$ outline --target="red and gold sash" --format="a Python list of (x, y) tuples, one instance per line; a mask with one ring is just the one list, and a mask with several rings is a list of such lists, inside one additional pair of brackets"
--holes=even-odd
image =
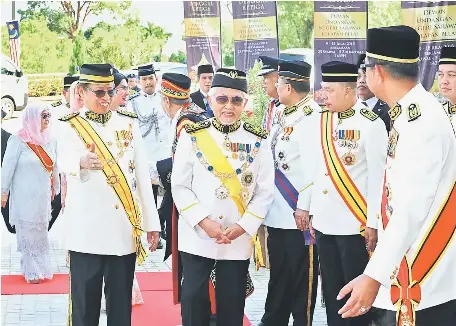
[[(449, 246), (455, 234), (456, 228), (456, 182), (455, 182), (443, 202), (416, 251), (415, 257), (411, 260), (404, 256), (401, 262), (397, 276), (392, 285), (391, 290), (391, 301), (397, 308), (397, 325), (405, 325), (414, 326), (416, 322), (415, 311), (421, 300), (421, 285), (432, 272)], [(389, 220), (388, 211), (388, 206), (389, 190), (386, 183), (386, 173), (385, 176), (382, 198), (381, 212), (383, 228), (387, 227)]]
[(138, 265), (142, 263), (147, 255), (141, 241), (142, 227), (142, 216), (138, 204), (131, 191), (130, 187), (122, 170), (113, 155), (100, 137), (90, 124), (82, 116), (77, 116), (67, 121), (77, 133), (88, 149), (91, 144), (95, 144), (95, 152), (100, 160), (104, 163), (103, 168), (103, 173), (105, 174), (108, 185), (112, 187), (122, 204), (130, 222), (133, 228), (133, 237), (135, 244)]
[(337, 153), (332, 135), (333, 129), (333, 114), (330, 112), (323, 112), (321, 115), (321, 142), (326, 166), (329, 175), (335, 187), (349, 209), (361, 224), (360, 228), (360, 232), (363, 236), (367, 219), (367, 205), (365, 200), (343, 165)]
[(54, 163), (50, 157), (44, 149), (39, 145), (33, 144), (29, 142), (26, 143), (29, 147), (36, 155), (45, 169), (47, 170), (50, 175), (51, 183), (51, 198), (55, 197), (54, 196), (54, 177), (53, 173), (54, 167)]

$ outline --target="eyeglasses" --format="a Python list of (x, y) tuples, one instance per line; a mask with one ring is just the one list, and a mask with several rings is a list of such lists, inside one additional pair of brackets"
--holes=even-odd
[(119, 86), (115, 89), (118, 91), (128, 91), (128, 86)]
[(222, 96), (218, 96), (215, 98), (217, 103), (221, 105), (225, 105), (229, 103), (230, 101), (233, 106), (241, 106), (244, 102), (244, 98), (243, 98), (239, 96), (229, 97), (224, 95)]
[(276, 82), (275, 85), (276, 89), (277, 88), (282, 85), (289, 85), (289, 83), (281, 82), (283, 83)]
[(51, 117), (51, 113), (42, 113), (41, 116), (41, 118), (45, 120), (50, 118)]
[(110, 97), (112, 97), (116, 95), (117, 91), (116, 89), (112, 89), (105, 91), (107, 90), (94, 90), (89, 87), (87, 87), (87, 89), (94, 93), (97, 98), (102, 98), (106, 96), (106, 94)]

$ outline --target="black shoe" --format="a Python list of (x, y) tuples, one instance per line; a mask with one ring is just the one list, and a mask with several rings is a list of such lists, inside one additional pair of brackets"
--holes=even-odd
[(157, 249), (163, 249), (163, 244), (160, 237), (158, 241)]

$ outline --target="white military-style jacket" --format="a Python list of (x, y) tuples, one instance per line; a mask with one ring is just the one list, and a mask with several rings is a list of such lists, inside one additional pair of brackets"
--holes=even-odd
[[(217, 260), (245, 260), (250, 258), (252, 253), (252, 238), (263, 221), (273, 199), (274, 175), (272, 154), (266, 138), (268, 134), (263, 130), (240, 121), (230, 126), (223, 126), (214, 118), (191, 125), (186, 125), (180, 136), (175, 153), (171, 181), (173, 198), (180, 215), (178, 229), (178, 250), (188, 253)], [(245, 211), (242, 215), (231, 195), (229, 188), (224, 186), (220, 178), (216, 176), (218, 165), (212, 166), (204, 151), (198, 145), (197, 135), (198, 130), (203, 130), (208, 133), (227, 159), (242, 186), (241, 195), (246, 205)], [(247, 232), (229, 244), (216, 244), (216, 239), (211, 239), (197, 223), (207, 217), (218, 222), (225, 228), (237, 223)]]
[(171, 146), (169, 143), (169, 134), (171, 131), (171, 120), (162, 107), (160, 95), (156, 92), (151, 95), (149, 95), (141, 91), (131, 96), (128, 100), (126, 110), (134, 113), (138, 115), (138, 119), (140, 130), (144, 140), (146, 153), (148, 158), (150, 170), (152, 175), (156, 165), (156, 162), (162, 160), (171, 156)]
[[(154, 202), (152, 188), (149, 176), (147, 157), (137, 121), (132, 114), (124, 111), (108, 112), (109, 120), (103, 119), (97, 119), (97, 115), (83, 107), (80, 111), (61, 118), (59, 125), (58, 155), (60, 171), (66, 173), (67, 183), (67, 192), (65, 213), (61, 216), (65, 221), (64, 243), (66, 249), (77, 252), (104, 255), (126, 255), (135, 251), (132, 233), (133, 229), (121, 202), (113, 189), (108, 183), (108, 180), (103, 171), (80, 170), (80, 160), (88, 151), (82, 140), (72, 126), (72, 118), (78, 114), (89, 122), (118, 162), (142, 214), (143, 231), (161, 231), (157, 209)], [(87, 115), (92, 116), (97, 122), (88, 119)]]
[(49, 108), (50, 114), (51, 112), (51, 117), (52, 123), (57, 123), (58, 119), (63, 116), (72, 112), (69, 106), (69, 102), (68, 104), (65, 99), (62, 100), (60, 100), (50, 103)]
[[(381, 186), (385, 167), (388, 137), (383, 122), (377, 114), (366, 108), (360, 103), (356, 103), (354, 107), (341, 113), (333, 112), (333, 131), (334, 143), (337, 154), (343, 166), (365, 200), (367, 207), (367, 220), (366, 227), (377, 229), (377, 215), (380, 205)], [(318, 172), (315, 177), (309, 214), (313, 215), (312, 226), (323, 234), (334, 235), (352, 235), (359, 234), (361, 224), (346, 204), (336, 188), (328, 172), (323, 153), (323, 147), (320, 146), (318, 153)], [(321, 126), (319, 130), (320, 138), (317, 142), (321, 143)]]
[[(318, 129), (320, 113), (320, 108), (314, 100), (306, 97), (294, 106), (284, 109), (280, 123), (274, 131), (274, 134), (271, 139), (271, 145), (275, 154), (274, 164), (276, 169), (280, 170), (299, 193), (297, 201), (297, 208), (302, 210), (309, 211), (313, 179), (317, 168), (317, 162), (315, 158), (319, 143), (319, 138)], [(296, 223), (293, 215), (294, 211), (283, 197), (278, 188), (274, 185), (274, 200), (264, 222), (266, 226), (283, 229), (297, 229)]]
[(443, 107), (445, 111), (448, 115), (452, 124), (453, 128), (455, 131), (456, 133), (456, 104), (451, 104), (451, 102), (449, 101), (445, 101), (447, 102), (443, 103)]
[[(363, 273), (383, 284), (373, 306), (395, 311), (390, 298), (390, 288), (398, 273), (401, 260), (406, 255), (408, 263), (412, 265), (417, 254), (432, 225), (456, 181), (456, 139), (447, 116), (441, 109), (441, 105), (433, 95), (425, 90), (419, 83), (397, 103), (401, 106), (390, 108), (390, 114), (394, 123), (390, 135), (388, 151), (384, 202), (381, 207), (389, 218), (389, 222), (384, 232), (380, 211), (378, 244), (366, 268)], [(431, 248), (430, 254), (441, 255), (440, 259), (421, 284), (421, 301), (416, 310), (426, 309), (456, 299), (456, 245), (453, 225), (453, 240), (448, 242), (446, 249), (442, 251)], [(417, 282), (416, 275), (412, 270), (412, 280)], [(445, 232), (437, 235), (442, 238)]]

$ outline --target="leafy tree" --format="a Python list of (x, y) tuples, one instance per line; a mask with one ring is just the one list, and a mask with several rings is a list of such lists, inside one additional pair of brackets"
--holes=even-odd
[(233, 27), (231, 23), (223, 23), (221, 29), (222, 62), (222, 66), (227, 67), (234, 66), (235, 62), (234, 61), (234, 46)]
[(179, 50), (177, 54), (173, 53), (171, 55), (169, 58), (169, 62), (177, 62), (185, 64), (186, 62), (186, 56), (184, 52)]
[[(34, 19), (21, 21), (20, 31), (21, 29), (21, 67), (26, 74), (41, 73), (66, 72), (71, 55), (72, 47), (70, 39), (60, 37), (57, 33), (50, 31), (45, 21)], [(2, 53), (9, 55), (9, 44), (7, 30), (2, 28)]]
[(45, 19), (50, 30), (61, 35), (66, 35), (70, 40), (74, 41), (89, 15), (99, 15), (103, 13), (108, 12), (116, 16), (122, 16), (131, 6), (131, 1), (118, 1), (114, 2), (108, 1), (54, 1), (50, 2), (44, 1), (28, 1), (26, 10), (18, 10), (22, 20), (34, 19), (38, 18)]
[(297, 48), (313, 48), (312, 39), (314, 24), (314, 1), (277, 1), (278, 21), (278, 32), (280, 49)]
[(69, 71), (71, 74), (75, 74), (77, 72), (76, 68), (81, 66), (86, 60), (85, 44), (85, 40), (81, 31), (78, 35), (75, 39), (73, 45), (73, 49), (70, 63), (69, 67)]
[(402, 22), (401, 1), (368, 1), (368, 27), (371, 28), (400, 25)]

